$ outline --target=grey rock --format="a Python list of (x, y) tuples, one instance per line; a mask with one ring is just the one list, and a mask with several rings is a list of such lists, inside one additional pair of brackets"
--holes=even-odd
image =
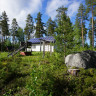
[(70, 54), (66, 56), (65, 61), (66, 66), (70, 68), (74, 67), (81, 68), (96, 68), (96, 52), (95, 51), (87, 50), (89, 51), (84, 51), (73, 54)]

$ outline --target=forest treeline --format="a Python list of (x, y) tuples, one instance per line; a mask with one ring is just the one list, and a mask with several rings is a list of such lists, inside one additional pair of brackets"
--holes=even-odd
[[(9, 25), (9, 20), (7, 15), (5, 11), (3, 12), (2, 13), (0, 25), (1, 25), (2, 30), (1, 34), (3, 35), (1, 39), (1, 46), (10, 46), (8, 45), (14, 44), (12, 45), (20, 44), (20, 42), (25, 41), (26, 41), (31, 38), (35, 37), (38, 38), (44, 36), (54, 36), (56, 40), (56, 44), (55, 42), (56, 47), (56, 51), (60, 52), (64, 52), (65, 55), (64, 56), (74, 49), (73, 51), (82, 48), (80, 47), (85, 48), (85, 47), (94, 49), (96, 46), (96, 10), (96, 0), (85, 0), (85, 4), (83, 4), (81, 3), (78, 9), (78, 13), (76, 15), (75, 24), (72, 24), (72, 23), (68, 15), (67, 14), (67, 8), (66, 8), (63, 6), (59, 7), (56, 11), (57, 11), (57, 14), (55, 20), (52, 20), (51, 16), (46, 23), (42, 22), (42, 13), (38, 12), (37, 17), (35, 18), (32, 17), (31, 14), (28, 14), (26, 18), (26, 25), (24, 29), (19, 26), (17, 21), (16, 18), (13, 18), (12, 23), (13, 24)], [(36, 22), (36, 26), (35, 24)], [(2, 49), (1, 47), (0, 48)], [(69, 51), (66, 51), (67, 50)]]

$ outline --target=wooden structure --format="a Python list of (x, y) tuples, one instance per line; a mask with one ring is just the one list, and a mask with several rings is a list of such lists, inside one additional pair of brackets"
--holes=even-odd
[(53, 36), (47, 36), (47, 37), (33, 38), (27, 41), (31, 43), (31, 48), (30, 49), (26, 48), (30, 51), (31, 49), (33, 51), (37, 51), (41, 52), (42, 50), (43, 54), (43, 59), (45, 55), (45, 51), (50, 52), (50, 56), (52, 53), (53, 51), (54, 53), (54, 46), (51, 44), (55, 42), (55, 38), (54, 40)]
[(78, 69), (68, 69), (68, 72), (73, 75), (76, 76), (79, 74), (77, 73), (81, 71)]
[[(10, 56), (14, 56), (15, 55), (23, 49), (25, 49), (26, 51), (27, 47), (31, 44), (30, 42), (24, 43), (26, 42), (21, 42), (20, 47), (18, 49), (12, 50), (14, 51), (10, 53), (9, 52), (8, 57)], [(26, 52), (28, 51), (22, 53), (22, 52), (19, 54), (24, 55), (31, 55), (31, 52)]]
[[(31, 55), (31, 53), (32, 51), (40, 51), (40, 52), (43, 51), (43, 59), (45, 55), (45, 51), (50, 51), (50, 55), (51, 55), (51, 53), (54, 51), (54, 46), (51, 45), (51, 43), (54, 43), (55, 39), (53, 38), (53, 36), (41, 37), (41, 38), (34, 38), (27, 41), (26, 43), (25, 42), (21, 42), (20, 47), (18, 49), (14, 50), (15, 51), (8, 54), (8, 58), (9, 56), (13, 56), (18, 53), (19, 51), (21, 51), (22, 49), (25, 49), (25, 52), (21, 52), (20, 54), (22, 55)], [(35, 47), (38, 49), (35, 49)], [(28, 49), (30, 49), (29, 51)], [(34, 47), (34, 48), (33, 47)], [(46, 49), (47, 48), (47, 49)], [(35, 49), (35, 50), (34, 49)]]

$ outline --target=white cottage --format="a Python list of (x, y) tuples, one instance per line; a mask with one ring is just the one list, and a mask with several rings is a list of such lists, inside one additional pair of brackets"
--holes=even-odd
[(55, 42), (55, 40), (53, 36), (45, 36), (47, 37), (34, 38), (33, 38), (27, 41), (31, 43), (31, 44), (30, 48), (27, 48), (27, 51), (45, 51), (43, 50), (47, 51), (51, 52), (49, 51), (54, 52), (54, 46), (55, 45), (51, 44)]

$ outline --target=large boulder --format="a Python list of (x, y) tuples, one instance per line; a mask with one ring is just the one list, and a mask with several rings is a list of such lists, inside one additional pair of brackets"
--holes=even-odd
[(73, 54), (70, 54), (66, 56), (65, 61), (66, 66), (70, 68), (74, 67), (79, 68), (96, 68), (96, 52), (95, 51), (87, 50), (89, 51), (84, 51)]

